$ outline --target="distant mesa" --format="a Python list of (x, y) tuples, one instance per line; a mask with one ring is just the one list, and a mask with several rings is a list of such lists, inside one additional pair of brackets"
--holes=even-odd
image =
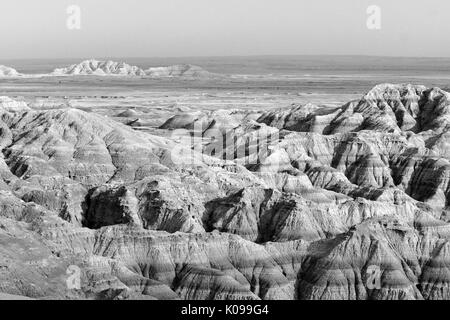
[(144, 76), (145, 74), (144, 70), (136, 66), (132, 66), (127, 64), (123, 62), (115, 62), (110, 60), (106, 61), (100, 61), (93, 59), (89, 60), (85, 60), (78, 64), (74, 64), (68, 67), (55, 69), (52, 73), (52, 75), (96, 75), (100, 76), (107, 75), (136, 76)]
[(218, 75), (209, 72), (198, 66), (187, 64), (182, 64), (160, 67), (152, 67), (145, 70), (139, 67), (130, 65), (124, 62), (106, 61), (92, 60), (85, 60), (78, 64), (74, 64), (64, 68), (55, 69), (50, 75), (57, 76), (74, 75), (84, 75), (107, 76), (113, 75), (122, 76), (137, 76), (155, 78), (210, 78)]
[(13, 68), (7, 66), (1, 65), (0, 66), (0, 77), (13, 77), (21, 75)]
[[(159, 67), (151, 67), (145, 70), (142, 68), (128, 64), (124, 62), (118, 62), (110, 60), (102, 61), (104, 60), (89, 59), (91, 60), (85, 60), (77, 64), (73, 64), (67, 67), (57, 68), (52, 72), (48, 74), (42, 74), (38, 76), (85, 76), (89, 75), (94, 76), (115, 76), (138, 77), (145, 77), (158, 79), (163, 78), (201, 79), (208, 79), (221, 77), (221, 75), (209, 72), (198, 66), (187, 64), (181, 64)], [(20, 73), (16, 70), (8, 66), (0, 65), (0, 77), (32, 76), (34, 75), (25, 75)]]
[(174, 77), (195, 78), (208, 78), (214, 76), (214, 74), (205, 70), (198, 66), (187, 64), (178, 64), (180, 65), (175, 65), (164, 67), (155, 67), (147, 69), (146, 72), (147, 76), (158, 78)]

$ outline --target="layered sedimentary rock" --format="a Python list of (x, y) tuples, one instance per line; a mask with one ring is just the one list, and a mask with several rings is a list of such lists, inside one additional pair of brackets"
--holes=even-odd
[[(108, 76), (145, 77), (159, 79), (169, 78), (186, 79), (217, 79), (224, 78), (225, 76), (207, 71), (199, 66), (188, 64), (180, 64), (156, 67), (151, 67), (146, 69), (123, 62), (119, 62), (110, 60), (105, 60), (89, 59), (68, 66), (54, 69), (51, 73), (45, 74), (39, 74), (39, 76), (80, 76), (78, 75)], [(27, 74), (22, 74), (13, 68), (4, 65), (0, 65), (0, 77), (17, 77), (22, 75), (31, 76)]]
[(123, 62), (117, 62), (109, 60), (107, 61), (101, 61), (92, 59), (90, 60), (86, 60), (79, 63), (64, 68), (60, 68), (56, 69), (52, 72), (52, 75), (111, 75), (134, 76), (142, 76), (146, 73), (140, 68), (136, 66), (132, 66)]
[[(102, 299), (450, 299), (450, 279), (448, 272), (450, 224), (448, 209), (450, 170), (450, 150), (447, 143), (449, 110), (448, 93), (440, 89), (406, 85), (379, 85), (363, 96), (336, 109), (310, 105), (292, 107), (260, 114), (235, 110), (179, 114), (167, 120), (162, 129), (175, 132), (169, 139), (134, 130), (109, 118), (75, 109), (36, 110), (9, 98), (0, 99), (0, 243), (0, 297)], [(117, 117), (133, 117), (135, 113), (130, 111)]]
[[(160, 67), (152, 67), (145, 70), (137, 66), (130, 65), (124, 62), (118, 62), (109, 60), (105, 61), (101, 60), (91, 59), (65, 67), (56, 69), (49, 75), (56, 76), (73, 75), (71, 76), (82, 75), (111, 76), (136, 76), (154, 78), (173, 78), (196, 79), (208, 79), (221, 77), (219, 75), (209, 72), (198, 66), (187, 64), (183, 64)], [(14, 76), (18, 75), (14, 69), (0, 66), (0, 76)]]
[(219, 75), (209, 72), (198, 66), (187, 64), (181, 64), (177, 65), (174, 65), (162, 67), (152, 67), (145, 70), (146, 75), (150, 77), (159, 78), (175, 77), (180, 78), (204, 78), (206, 79), (214, 77), (219, 77)]

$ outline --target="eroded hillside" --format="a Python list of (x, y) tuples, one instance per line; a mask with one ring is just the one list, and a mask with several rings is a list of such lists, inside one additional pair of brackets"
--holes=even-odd
[[(447, 142), (450, 132), (450, 94), (438, 88), (407, 85), (378, 85), (358, 100), (334, 109), (309, 104), (261, 113), (223, 110), (180, 114), (169, 119), (160, 127), (173, 133), (167, 138), (152, 135), (103, 116), (71, 108), (40, 110), (4, 97), (0, 99), (0, 209), (0, 293), (36, 298), (155, 299), (450, 299), (450, 257), (448, 205), (450, 198), (450, 146)], [(74, 289), (67, 285), (68, 271), (75, 266), (81, 273), (81, 286)]]

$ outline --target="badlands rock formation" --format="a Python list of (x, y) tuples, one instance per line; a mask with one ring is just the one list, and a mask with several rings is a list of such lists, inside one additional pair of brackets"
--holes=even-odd
[(147, 76), (158, 78), (172, 77), (195, 78), (209, 78), (215, 76), (214, 74), (209, 72), (198, 66), (187, 64), (182, 64), (178, 65), (175, 65), (163, 67), (153, 67), (146, 70), (145, 72)]
[(14, 69), (13, 68), (2, 65), (0, 65), (0, 77), (12, 77), (19, 76), (19, 73)]
[(134, 66), (129, 65), (123, 62), (105, 61), (100, 61), (93, 59), (89, 60), (85, 60), (78, 64), (74, 64), (68, 67), (55, 69), (52, 73), (52, 75), (111, 75), (134, 76), (142, 76), (146, 74), (141, 68)]
[[(51, 76), (82, 75), (113, 76), (113, 75), (122, 76), (144, 76), (152, 78), (195, 78), (210, 78), (214, 76), (214, 74), (207, 71), (198, 66), (184, 64), (161, 67), (152, 67), (145, 70), (139, 67), (130, 65), (124, 62), (106, 61), (100, 61), (92, 59), (63, 68), (56, 69), (50, 74)], [(5, 69), (5, 75), (7, 71), (13, 76), (14, 69), (9, 70)], [(0, 66), (0, 76), (2, 71)]]
[[(408, 85), (379, 85), (357, 100), (332, 109), (313, 105), (297, 106), (260, 114), (235, 110), (176, 115), (161, 127), (178, 133), (171, 138), (153, 136), (102, 116), (73, 109), (37, 110), (5, 97), (0, 104), (0, 242), (0, 297), (96, 299), (450, 299), (450, 276), (448, 272), (450, 257), (450, 221), (447, 208), (450, 198), (450, 147), (448, 143), (450, 123), (450, 94), (440, 89)], [(80, 276), (80, 286), (67, 285), (74, 274)]]

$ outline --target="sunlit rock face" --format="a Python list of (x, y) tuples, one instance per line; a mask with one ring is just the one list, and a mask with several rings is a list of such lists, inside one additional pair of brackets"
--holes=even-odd
[[(185, 64), (174, 65), (161, 67), (152, 67), (145, 70), (137, 66), (130, 65), (124, 62), (118, 62), (110, 60), (104, 61), (102, 60), (90, 59), (66, 67), (58, 68), (47, 76), (84, 76), (88, 75), (95, 76), (124, 76), (158, 78), (174, 78), (197, 79), (206, 79), (217, 78), (221, 76), (209, 72), (198, 66)], [(3, 66), (0, 66), (0, 76), (16, 76), (19, 74), (14, 69)]]
[(67, 67), (55, 69), (51, 74), (56, 76), (63, 75), (96, 75), (100, 76), (105, 75), (111, 75), (134, 76), (144, 76), (145, 74), (144, 70), (136, 66), (132, 66), (123, 62), (117, 62), (109, 60), (107, 61), (101, 61), (94, 59), (86, 60), (76, 64)]
[(13, 68), (7, 66), (1, 65), (0, 66), (0, 77), (16, 77), (20, 75), (18, 71)]
[[(360, 99), (332, 109), (309, 104), (262, 113), (232, 110), (181, 113), (167, 120), (160, 130), (178, 131), (168, 139), (142, 132), (103, 116), (74, 109), (37, 110), (7, 97), (0, 97), (0, 243), (0, 296), (27, 298), (114, 299), (450, 299), (450, 278), (448, 274), (450, 223), (448, 205), (450, 190), (450, 165), (448, 93), (440, 89), (408, 85), (378, 85)], [(80, 270), (80, 287), (75, 291), (64, 282), (71, 270)]]

